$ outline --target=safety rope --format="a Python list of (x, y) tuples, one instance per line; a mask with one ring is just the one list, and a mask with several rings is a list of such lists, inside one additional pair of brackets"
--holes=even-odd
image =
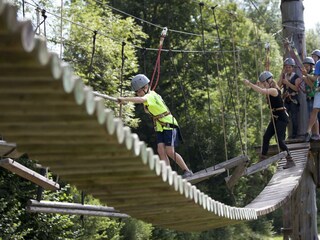
[(93, 61), (95, 53), (96, 44), (96, 40), (97, 32), (99, 31), (94, 30), (93, 33), (92, 39), (93, 37), (92, 44), (92, 51), (91, 56), (90, 63), (88, 71), (88, 73), (91, 73), (92, 71), (93, 65)]
[(294, 59), (297, 66), (300, 72), (296, 74), (298, 74), (301, 80), (301, 81), (298, 86), (298, 89), (304, 93), (306, 93), (305, 88), (305, 82), (302, 77), (301, 79), (302, 74), (301, 74), (303, 67), (304, 69), (303, 62), (300, 57), (298, 53), (297, 55), (295, 51), (296, 49), (292, 43), (292, 41), (290, 42), (287, 38), (284, 44), (285, 49), (287, 50), (290, 55), (290, 57)]
[(203, 18), (202, 9), (204, 5), (204, 3), (202, 2), (199, 3), (200, 11), (201, 29), (202, 41), (203, 59), (204, 57), (205, 70), (206, 86), (208, 102), (208, 114), (210, 126), (212, 126), (212, 121), (211, 106), (210, 89), (209, 85), (208, 72), (208, 63), (205, 51), (204, 33), (204, 27)]
[[(195, 134), (196, 142), (195, 140), (195, 145), (198, 150), (201, 161), (204, 163), (204, 159), (203, 154), (200, 148), (199, 144), (201, 141), (201, 139), (199, 139), (198, 130), (197, 132), (198, 127), (196, 119), (195, 119), (193, 115), (192, 118), (189, 109), (189, 104), (186, 92), (182, 80), (174, 63), (173, 56), (173, 52), (169, 52), (170, 54), (170, 60), (172, 67), (173, 65), (174, 72), (178, 81), (183, 97), (183, 100), (185, 105), (186, 117), (189, 123), (192, 123), (189, 125), (193, 125), (192, 129), (194, 129), (193, 133)], [(189, 70), (189, 69), (187, 66), (185, 69), (184, 75), (186, 75)], [(187, 58), (188, 57), (184, 58), (184, 57), (181, 59), (186, 60)], [(205, 166), (205, 169), (207, 173), (207, 166)], [(189, 148), (186, 149), (189, 150)]]
[[(161, 33), (159, 46), (158, 48), (158, 52), (156, 62), (154, 68), (154, 69), (150, 83), (150, 86), (152, 90), (156, 90), (155, 89), (157, 86), (160, 76), (160, 61), (161, 51), (163, 44), (165, 38), (167, 34), (167, 29), (168, 28), (164, 27)], [(156, 72), (158, 73), (157, 76), (157, 78), (155, 83), (153, 86), (154, 77)]]
[[(273, 112), (270, 97), (270, 96), (267, 92), (267, 99), (270, 111), (270, 113), (274, 130), (275, 134), (276, 141), (277, 143), (278, 153), (280, 153), (280, 146), (278, 137), (277, 130), (273, 114)], [(265, 70), (268, 71), (269, 71), (270, 67), (270, 62), (269, 58), (270, 50), (270, 45), (271, 44), (267, 43), (265, 45)], [(270, 87), (270, 84), (269, 85)]]
[[(123, 94), (123, 72), (125, 59), (124, 52), (124, 48), (126, 44), (125, 42), (122, 42), (121, 57), (121, 63), (120, 80), (120, 94), (121, 98)], [(120, 103), (119, 111), (119, 115), (120, 119), (122, 117), (122, 113), (123, 105), (124, 104)]]
[(24, 17), (25, 19), (25, 1), (23, 0), (22, 3), (23, 19)]
[(277, 142), (278, 153), (280, 153), (280, 146), (278, 137), (277, 130), (273, 114), (273, 112), (270, 99), (270, 95), (268, 94), (267, 93), (267, 98), (269, 106), (271, 117), (275, 133), (276, 142)]
[[(38, 30), (43, 23), (44, 26), (44, 35), (46, 38), (46, 22), (45, 22), (47, 18), (46, 11), (45, 9), (42, 9), (42, 11), (39, 7), (36, 8), (37, 16), (37, 26), (34, 31), (34, 34), (35, 32), (36, 34)], [(43, 20), (40, 22), (39, 18), (40, 19), (39, 15), (40, 11), (41, 10), (41, 16), (43, 17)], [(40, 34), (40, 32), (38, 33), (39, 34)]]
[(222, 105), (221, 106), (222, 116), (221, 116), (223, 132), (225, 153), (225, 159), (228, 160), (227, 143), (226, 129), (225, 120), (225, 109), (224, 100), (225, 98), (224, 93), (222, 89), (220, 75), (220, 71), (218, 61), (218, 59), (216, 59), (217, 76), (218, 82), (218, 88), (220, 93), (220, 97)]
[[(219, 28), (217, 26), (217, 22), (215, 13), (215, 9), (217, 6), (211, 7), (213, 16), (214, 17), (215, 27), (219, 41), (219, 48), (221, 52), (222, 56), (222, 60), (224, 63), (225, 66), (225, 57), (222, 50), (223, 50), (220, 36), (219, 32)], [(239, 122), (238, 118), (236, 117), (235, 117), (237, 129), (238, 131), (239, 141), (240, 139), (241, 150), (244, 156), (245, 153), (243, 148), (243, 144)], [(232, 106), (235, 114), (236, 116), (236, 109), (234, 99), (233, 97), (232, 86), (229, 79), (228, 81), (227, 79), (227, 83), (230, 91), (229, 91), (231, 96), (231, 100)]]

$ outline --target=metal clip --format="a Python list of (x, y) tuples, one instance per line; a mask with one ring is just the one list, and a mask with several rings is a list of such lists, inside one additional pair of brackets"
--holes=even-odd
[(164, 27), (161, 33), (161, 37), (166, 37), (168, 29), (167, 27)]

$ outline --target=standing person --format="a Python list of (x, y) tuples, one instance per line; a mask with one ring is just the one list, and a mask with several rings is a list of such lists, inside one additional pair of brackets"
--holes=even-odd
[[(306, 96), (308, 111), (308, 119), (310, 119), (311, 113), (313, 109), (314, 99), (315, 93), (318, 86), (318, 81), (313, 78), (308, 77), (307, 75), (312, 76), (313, 76), (314, 73), (313, 68), (315, 64), (315, 60), (311, 57), (307, 57), (303, 60), (303, 64), (306, 72), (305, 71), (306, 76), (303, 76), (303, 80), (305, 81), (306, 85)], [(312, 134), (311, 139), (314, 140), (320, 140), (319, 131), (319, 122), (317, 117), (316, 121), (312, 127)]]
[(285, 103), (285, 106), (289, 114), (290, 119), (292, 124), (292, 131), (290, 135), (289, 133), (289, 138), (293, 139), (297, 137), (298, 131), (298, 120), (299, 106), (298, 95), (299, 87), (301, 83), (301, 80), (298, 75), (294, 72), (294, 68), (296, 65), (294, 59), (290, 58), (286, 58), (284, 61), (282, 73), (278, 82), (278, 85), (281, 89), (283, 86), (283, 94), (282, 96)]
[(320, 69), (320, 50), (314, 50), (312, 53), (312, 57), (316, 63), (315, 66), (314, 75), (308, 74), (307, 70), (306, 69), (302, 69), (302, 73), (305, 77), (317, 82), (318, 82), (318, 86), (317, 86), (314, 98), (313, 110), (312, 110), (308, 125), (307, 132), (305, 137), (305, 141), (309, 142), (311, 138), (311, 135), (312, 127), (315, 123), (317, 120), (317, 116), (320, 110), (320, 98), (319, 85)]
[(288, 123), (288, 115), (281, 96), (281, 92), (279, 87), (275, 81), (274, 81), (272, 73), (268, 71), (265, 71), (260, 74), (259, 78), (259, 82), (256, 84), (251, 83), (249, 80), (244, 80), (244, 84), (251, 88), (255, 91), (262, 94), (266, 95), (268, 105), (272, 112), (271, 120), (268, 125), (263, 137), (263, 141), (262, 150), (260, 158), (260, 161), (266, 160), (270, 142), (272, 136), (276, 135), (276, 139), (278, 143), (281, 150), (287, 152), (286, 161), (287, 159), (286, 165), (282, 168), (286, 169), (295, 166), (295, 163), (285, 142), (286, 127)]
[(170, 165), (169, 157), (170, 158), (175, 161), (184, 172), (182, 176), (184, 178), (191, 177), (194, 173), (188, 168), (180, 154), (175, 152), (175, 147), (178, 143), (178, 136), (181, 139), (180, 131), (176, 119), (174, 118), (160, 95), (150, 89), (149, 80), (144, 74), (139, 74), (134, 76), (131, 82), (132, 90), (136, 92), (137, 97), (119, 97), (118, 100), (119, 103), (132, 102), (136, 104), (143, 104), (146, 112), (152, 116), (153, 120), (155, 129), (157, 137), (157, 149), (160, 159), (165, 161), (167, 165)]

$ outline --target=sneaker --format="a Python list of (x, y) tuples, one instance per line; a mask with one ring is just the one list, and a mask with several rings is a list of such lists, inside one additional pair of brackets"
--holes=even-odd
[(305, 142), (309, 142), (311, 138), (311, 133), (307, 132), (305, 135)]
[(283, 166), (283, 169), (287, 169), (295, 166), (295, 163), (291, 155), (287, 155), (286, 158), (287, 161), (285, 166)]
[(183, 179), (186, 178), (193, 176), (193, 172), (190, 170), (185, 170), (182, 176)]
[(315, 141), (319, 141), (320, 140), (320, 136), (318, 135), (313, 135), (312, 137), (311, 135), (311, 140)]

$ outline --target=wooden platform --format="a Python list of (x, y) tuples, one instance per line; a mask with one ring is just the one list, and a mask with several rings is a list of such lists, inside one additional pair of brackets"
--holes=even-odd
[[(0, 131), (10, 142), (16, 142), (20, 150), (28, 153), (31, 159), (37, 160), (66, 181), (89, 194), (131, 216), (160, 227), (190, 232), (195, 231), (202, 231), (256, 219), (258, 215), (267, 212), (283, 203), (289, 195), (267, 207), (260, 206), (259, 202), (267, 203), (263, 199), (244, 208), (228, 206), (211, 198), (176, 173), (155, 155), (128, 127), (124, 127), (122, 122), (114, 117), (112, 111), (104, 108), (104, 100), (94, 95), (92, 89), (84, 84), (80, 78), (72, 74), (72, 68), (62, 64), (56, 55), (48, 52), (44, 41), (33, 37), (34, 31), (30, 22), (17, 22), (15, 15), (15, 9), (7, 4), (0, 0), (0, 108), (1, 114)], [(300, 161), (305, 162), (306, 158), (302, 153)], [(304, 168), (298, 166), (299, 172)]]
[[(291, 150), (292, 156), (297, 166), (284, 170), (281, 168), (286, 164), (286, 160), (284, 159), (279, 162), (278, 169), (268, 184), (258, 196), (249, 204), (245, 207), (254, 208), (257, 212), (258, 216), (266, 214), (271, 212), (275, 210), (284, 204), (290, 197), (298, 186), (300, 182), (301, 177), (305, 169), (307, 161), (307, 156), (309, 148), (309, 144), (302, 143), (299, 150), (298, 145), (295, 144), (296, 150)], [(293, 146), (288, 145), (289, 148)]]

